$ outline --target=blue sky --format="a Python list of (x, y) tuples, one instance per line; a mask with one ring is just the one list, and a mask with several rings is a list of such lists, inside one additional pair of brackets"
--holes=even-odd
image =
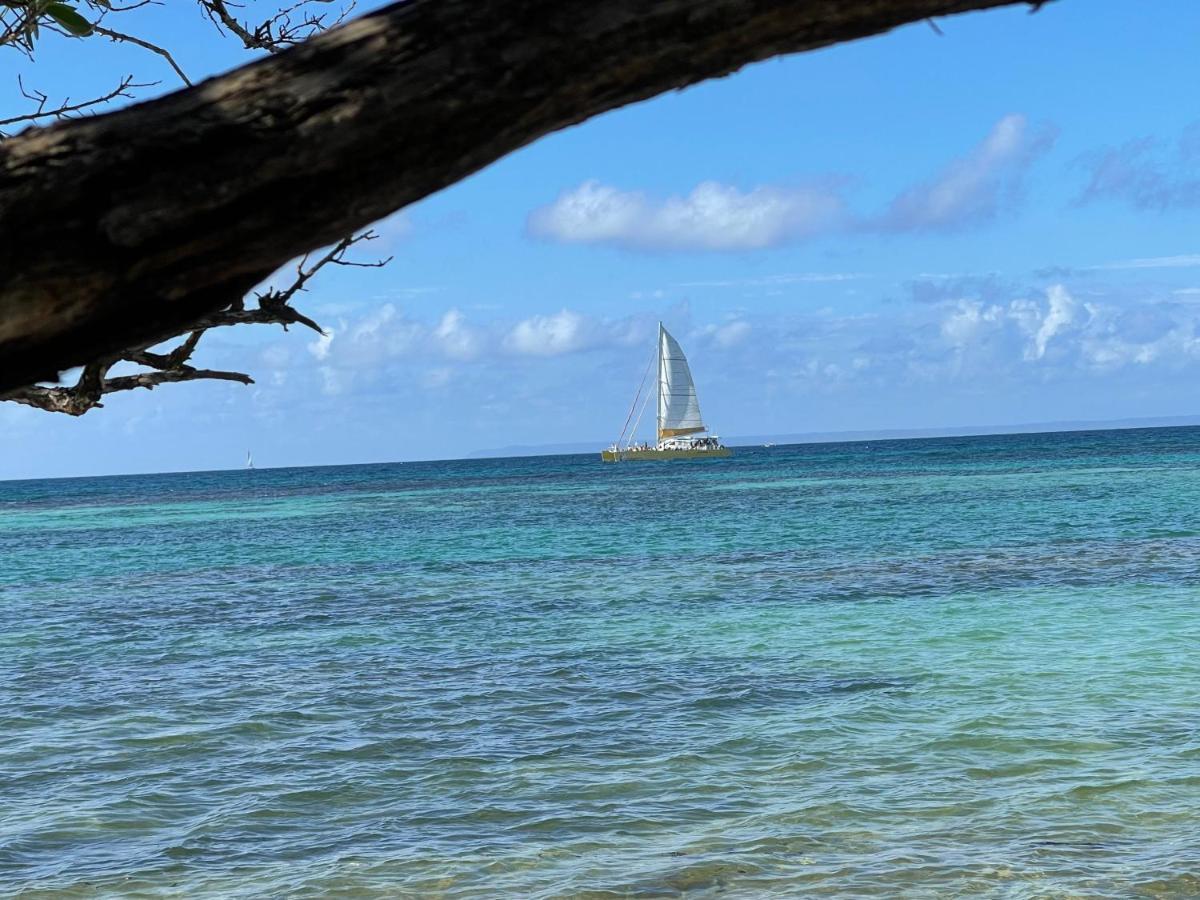
[[(1182, 0), (1145, 5), (1128, 0), (1060, 0), (1031, 16), (1024, 7), (949, 18), (875, 38), (755, 66), (733, 76), (620, 110), (542, 140), (380, 224), (381, 238), (364, 253), (395, 256), (388, 268), (326, 272), (298, 306), (328, 328), (326, 339), (307, 331), (239, 328), (207, 335), (196, 358), (203, 365), (248, 371), (257, 384), (190, 384), (110, 396), (104, 408), (77, 420), (0, 403), (0, 478), (233, 467), (252, 449), (261, 466), (454, 457), (488, 446), (611, 440), (619, 430), (662, 319), (691, 357), (706, 420), (723, 435), (975, 425), (1200, 414), (1200, 101), (1200, 5)], [(44, 45), (35, 65), (3, 59), (0, 80), (14, 84), (16, 73), (56, 97), (131, 72), (172, 85), (158, 60), (105, 44)], [(212, 74), (246, 59), (183, 3), (147, 10), (141, 28), (175, 47), (190, 75)], [(15, 90), (3, 97), (0, 113), (21, 110)]]

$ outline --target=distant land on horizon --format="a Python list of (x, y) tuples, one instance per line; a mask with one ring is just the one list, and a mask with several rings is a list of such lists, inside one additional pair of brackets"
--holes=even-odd
[[(726, 440), (727, 446), (757, 446), (768, 443), (780, 444), (831, 443), (877, 440), (887, 440), (1100, 430), (1114, 430), (1161, 427), (1180, 427), (1200, 425), (1200, 415), (1132, 418), (1112, 420), (1074, 420), (1007, 425), (957, 426), (938, 428), (897, 429), (745, 435), (731, 437)], [(473, 459), (589, 453), (597, 452), (610, 445), (610, 440), (553, 444), (513, 445), (472, 451), (464, 458)]]

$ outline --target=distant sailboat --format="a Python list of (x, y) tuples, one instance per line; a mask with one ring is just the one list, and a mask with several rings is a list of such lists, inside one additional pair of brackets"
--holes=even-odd
[(250, 451), (248, 449), (245, 468), (248, 469), (255, 469)]
[[(727, 457), (732, 455), (716, 435), (708, 435), (701, 416), (696, 389), (687, 360), (679, 344), (660, 323), (657, 350), (657, 382), (658, 390), (657, 439), (654, 446), (634, 443), (641, 414), (630, 431), (629, 424), (641, 397), (642, 387), (638, 389), (621, 435), (613, 445), (600, 453), (604, 462), (631, 460), (663, 460), (685, 458)], [(649, 400), (648, 393), (642, 406), (643, 413)]]

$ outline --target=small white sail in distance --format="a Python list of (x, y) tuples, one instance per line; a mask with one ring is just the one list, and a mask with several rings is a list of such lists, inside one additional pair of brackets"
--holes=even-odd
[(248, 450), (247, 452), (245, 468), (250, 469), (254, 468), (251, 452)]
[(703, 424), (695, 386), (687, 360), (679, 344), (659, 323), (659, 386), (658, 409), (658, 439), (702, 432), (707, 428)]

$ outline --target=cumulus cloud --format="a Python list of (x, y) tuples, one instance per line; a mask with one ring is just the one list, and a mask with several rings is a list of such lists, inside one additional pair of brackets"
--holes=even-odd
[(601, 348), (617, 348), (645, 345), (652, 340), (654, 324), (650, 316), (629, 316), (617, 318), (597, 317), (587, 315), (564, 308), (557, 313), (546, 315), (535, 315), (518, 322), (503, 333), (500, 344), (508, 354), (528, 356), (557, 356)]
[(462, 360), (473, 359), (480, 353), (483, 341), (482, 335), (467, 323), (464, 315), (458, 309), (451, 309), (444, 314), (433, 332), (433, 337), (447, 356)]
[(719, 347), (724, 349), (732, 347), (742, 343), (750, 336), (752, 329), (751, 325), (744, 320), (736, 319), (720, 325), (714, 324), (709, 325), (700, 330), (701, 335), (710, 339)]
[[(412, 368), (413, 382), (430, 388), (443, 387), (462, 366), (484, 367), (517, 357), (554, 357), (595, 349), (618, 349), (651, 343), (654, 324), (651, 316), (596, 317), (566, 308), (550, 314), (538, 314), (516, 321), (503, 317), (483, 319), (468, 316), (463, 310), (454, 307), (429, 319), (410, 316), (392, 304), (385, 304), (356, 318), (344, 318), (306, 347), (323, 379), (321, 389), (327, 393), (343, 393), (351, 383), (366, 384), (375, 379), (375, 374), (395, 367)], [(284, 367), (289, 361), (285, 356), (273, 361)]]
[[(743, 251), (767, 248), (814, 237), (852, 230), (897, 232), (951, 230), (983, 223), (1014, 207), (1021, 197), (1029, 169), (1054, 144), (1055, 130), (1049, 126), (1031, 127), (1023, 115), (1011, 114), (1000, 119), (985, 138), (966, 155), (951, 162), (932, 179), (901, 192), (881, 214), (855, 216), (849, 210), (842, 192), (848, 179), (828, 175), (800, 186), (763, 185), (747, 191), (714, 181), (703, 181), (686, 195), (662, 199), (589, 180), (529, 214), (527, 230), (535, 236), (564, 243), (605, 244), (647, 250)], [(786, 276), (796, 280), (844, 279), (858, 275), (835, 275)]]
[[(684, 307), (664, 313), (690, 356), (708, 406), (726, 412), (769, 402), (774, 410), (807, 409), (802, 396), (837, 409), (857, 409), (860, 403), (919, 417), (945, 396), (986, 402), (999, 396), (1040, 397), (1055, 391), (1067, 399), (1090, 383), (1093, 397), (1103, 397), (1106, 390), (1135, 384), (1169, 392), (1200, 377), (1200, 305), (1194, 296), (1095, 274), (1080, 293), (1058, 283), (1042, 289), (987, 280), (964, 288), (924, 303), (885, 303), (852, 312), (787, 306), (718, 318), (698, 317)], [(594, 379), (600, 369), (632, 382), (641, 375), (652, 352), (656, 316), (606, 316), (566, 307), (521, 317), (463, 307), (421, 313), (382, 307), (334, 322), (335, 333), (323, 340), (298, 339), (289, 357), (273, 351), (262, 357), (280, 368), (260, 374), (258, 391), (280, 409), (283, 397), (312, 397), (334, 409), (348, 407), (346, 397), (382, 398), (400, 410), (458, 403), (456, 422), (508, 421), (491, 406), (549, 411), (576, 401), (581, 390), (602, 399), (608, 389)], [(628, 397), (609, 391), (616, 417), (627, 411)], [(573, 428), (595, 424), (583, 413)]]
[(940, 335), (953, 354), (959, 371), (973, 366), (977, 373), (1011, 371), (1022, 365), (1042, 369), (1081, 373), (1111, 371), (1132, 366), (1164, 365), (1173, 368), (1200, 363), (1200, 316), (1187, 302), (1144, 301), (1131, 303), (1077, 300), (1062, 284), (1048, 287), (1043, 297), (1019, 298), (992, 304), (963, 300), (948, 308), (940, 324)]
[(318, 360), (323, 360), (328, 357), (335, 334), (334, 330), (326, 328), (322, 334), (314, 341), (308, 344), (308, 351)]
[(1089, 172), (1089, 180), (1075, 200), (1080, 205), (1103, 200), (1121, 201), (1139, 210), (1164, 210), (1194, 208), (1200, 206), (1200, 121), (1188, 127), (1170, 149), (1163, 141), (1153, 138), (1135, 139), (1117, 147), (1105, 148), (1081, 157), (1078, 163)]
[[(1131, 377), (1136, 370), (1149, 379), (1176, 378), (1190, 371), (1200, 378), (1200, 306), (1194, 298), (1159, 289), (1145, 298), (1123, 280), (1109, 285), (1098, 275), (1089, 280), (1084, 294), (1059, 283), (1036, 289), (986, 276), (973, 283), (960, 276), (942, 276), (946, 290), (922, 303), (887, 304), (845, 315), (833, 309), (788, 309), (699, 322), (685, 309), (667, 314), (712, 392), (751, 389), (780, 397), (862, 391), (864, 396), (960, 389), (984, 395), (1002, 382), (1024, 384), (1037, 391), (1050, 384), (1072, 385), (1082, 378)], [(263, 392), (306, 391), (313, 395), (383, 394), (390, 397), (427, 395), (470, 385), (477, 396), (496, 392), (499, 401), (525, 390), (523, 404), (555, 402), (564, 383), (578, 384), (599, 366), (640, 374), (653, 347), (655, 316), (607, 317), (569, 308), (518, 318), (457, 308), (422, 316), (386, 306), (334, 323), (336, 331), (322, 339), (301, 342), (299, 354), (270, 356), (287, 378), (262, 377)], [(585, 353), (593, 357), (585, 363), (570, 357)]]
[(728, 251), (764, 248), (829, 231), (844, 219), (844, 204), (837, 181), (830, 179), (804, 187), (762, 186), (746, 192), (711, 180), (700, 183), (687, 195), (657, 200), (639, 192), (625, 191), (593, 181), (586, 182), (530, 214), (527, 229), (536, 236), (567, 243), (604, 243), (643, 249), (704, 250)]
[(1054, 143), (1056, 132), (1050, 125), (1032, 129), (1023, 115), (1012, 113), (999, 120), (987, 136), (966, 155), (953, 161), (931, 180), (914, 186), (897, 195), (882, 215), (867, 223), (867, 227), (893, 232), (951, 230), (992, 220), (1019, 201), (1029, 169)]
[[(1052, 339), (1075, 323), (1079, 312), (1079, 306), (1062, 285), (1054, 285), (1047, 290), (1047, 306), (1045, 312), (1041, 317), (1034, 332), (1031, 346), (1027, 351), (1027, 358), (1042, 359), (1045, 355), (1047, 346)], [(1035, 309), (1035, 321), (1041, 309)]]
[(1084, 326), (1092, 317), (1095, 311), (1081, 306), (1062, 285), (1054, 285), (1046, 291), (1045, 302), (1024, 298), (1016, 298), (1005, 304), (988, 304), (977, 301), (960, 300), (941, 322), (941, 334), (950, 346), (961, 352), (981, 349), (998, 350), (1000, 357), (1019, 347), (1020, 358), (1028, 363), (1044, 360), (1051, 343), (1057, 336), (1065, 334), (1074, 326)]
[(982, 343), (982, 336), (991, 330), (993, 326), (1005, 320), (1006, 312), (1004, 308), (996, 305), (986, 305), (978, 301), (960, 300), (952, 311), (940, 323), (940, 334), (951, 347), (964, 348)]
[(505, 337), (505, 345), (514, 353), (546, 356), (559, 355), (580, 349), (588, 343), (588, 321), (578, 313), (564, 309), (554, 315), (537, 315), (517, 323)]

